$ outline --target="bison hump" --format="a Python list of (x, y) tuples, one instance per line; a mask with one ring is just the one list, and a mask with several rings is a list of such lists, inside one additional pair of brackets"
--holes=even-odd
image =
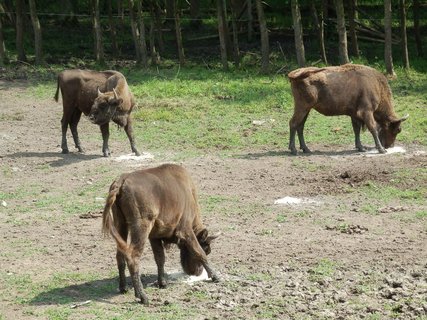
[(301, 68), (294, 70), (289, 73), (288, 74), (288, 78), (291, 80), (297, 80), (306, 78), (313, 74), (324, 71), (325, 69), (326, 68), (311, 67), (307, 67), (305, 68)]

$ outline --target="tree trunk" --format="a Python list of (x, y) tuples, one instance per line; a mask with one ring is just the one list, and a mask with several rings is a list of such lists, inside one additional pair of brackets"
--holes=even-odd
[(117, 41), (117, 35), (116, 26), (112, 13), (112, 0), (108, 0), (107, 7), (108, 5), (107, 11), (108, 9), (108, 16), (110, 27), (110, 33), (112, 46), (111, 47), (113, 56), (116, 58), (119, 56), (119, 51)]
[(420, 58), (423, 54), (422, 43), (421, 39), (420, 30), (420, 25), (419, 21), (420, 21), (419, 15), (420, 9), (420, 5), (419, 0), (414, 0), (413, 7), (414, 27), (415, 38), (417, 51), (417, 54)]
[(247, 36), (248, 42), (252, 42), (253, 38), (253, 24), (252, 5), (252, 0), (247, 0)]
[(305, 65), (305, 52), (303, 38), (303, 30), (302, 26), (301, 17), (298, 1), (299, 0), (291, 0), (291, 7), (293, 23), (294, 33), (294, 39), (297, 58), (297, 60), (299, 67), (304, 67)]
[(178, 0), (174, 0), (173, 6), (174, 12), (175, 30), (177, 46), (179, 61), (180, 65), (185, 65), (185, 58), (183, 45), (181, 29), (180, 18), (180, 12), (178, 3)]
[(200, 28), (202, 24), (202, 20), (200, 18), (200, 0), (190, 0), (190, 19), (191, 17), (190, 25), (191, 29), (198, 29)]
[(136, 19), (135, 20), (134, 7), (134, 2), (133, 0), (129, 0), (128, 2), (129, 6), (129, 11), (131, 30), (135, 48), (136, 58), (137, 64), (141, 64), (142, 62), (142, 48), (140, 44), (140, 37)]
[(16, 47), (18, 56), (18, 60), (23, 61), (27, 61), (27, 60), (24, 48), (24, 28), (23, 11), (24, 1), (22, 0), (16, 0)]
[(238, 5), (235, 0), (234, 1), (232, 0), (231, 3), (231, 10), (232, 24), (233, 44), (233, 54), (235, 66), (238, 67), (240, 63), (240, 57), (239, 44), (238, 37), (237, 22), (236, 13), (239, 6)]
[(351, 41), (351, 52), (353, 56), (358, 58), (360, 57), (356, 30), (356, 22), (357, 18), (358, 18), (356, 9), (357, 7), (357, 0), (349, 0), (350, 3), (349, 8), (349, 29)]
[(165, 0), (166, 18), (166, 25), (172, 25), (175, 19), (175, 8), (176, 4), (174, 3), (178, 0)]
[(146, 39), (145, 26), (143, 18), (142, 4), (140, 0), (137, 0), (137, 12), (138, 22), (139, 34), (140, 38), (139, 40), (141, 47), (141, 60), (143, 67), (147, 67), (148, 65), (147, 50)]
[(385, 47), (384, 51), (385, 59), (386, 72), (388, 76), (392, 77), (396, 77), (393, 66), (392, 51), (392, 28), (391, 23), (392, 13), (391, 4), (391, 0), (385, 0), (384, 3), (384, 21), (385, 27), (384, 25), (385, 31)]
[(154, 8), (155, 24), (156, 28), (156, 32), (155, 32), (157, 39), (159, 50), (160, 55), (163, 55), (165, 50), (163, 39), (162, 29), (161, 14), (161, 10), (158, 3), (156, 2), (152, 3), (152, 4)]
[(228, 60), (226, 40), (225, 27), (225, 15), (224, 11), (223, 0), (217, 0), (217, 9), (218, 25), (218, 29), (220, 44), (221, 61), (223, 66), (223, 69), (226, 70), (228, 69)]
[(261, 72), (266, 73), (270, 72), (269, 71), (269, 39), (267, 26), (263, 7), (262, 0), (256, 0), (256, 5), (259, 23), (260, 27), (261, 49)]
[(93, 20), (93, 24), (95, 39), (95, 57), (97, 62), (102, 64), (103, 62), (104, 64), (104, 53), (102, 43), (102, 32), (100, 24), (100, 23), (99, 0), (92, 0)]
[(345, 17), (344, 13), (343, 0), (335, 0), (335, 4), (337, 16), (337, 28), (339, 39), (339, 58), (340, 64), (344, 64), (349, 63), (347, 44), (347, 36), (345, 24)]
[(151, 57), (151, 64), (154, 65), (158, 65), (159, 61), (159, 57), (156, 49), (155, 42), (155, 34), (156, 30), (155, 23), (154, 14), (154, 10), (152, 6), (150, 8), (151, 21), (150, 19), (149, 41)]
[(42, 46), (42, 35), (41, 28), (39, 20), (37, 16), (35, 0), (29, 0), (30, 13), (34, 32), (35, 54), (35, 59), (36, 65), (40, 65), (44, 63), (43, 59)]
[(409, 59), (407, 41), (406, 20), (406, 15), (405, 0), (400, 0), (400, 19), (402, 38), (402, 52), (404, 68), (408, 70), (410, 66), (409, 63)]
[(319, 41), (319, 47), (322, 60), (325, 64), (328, 64), (325, 47), (324, 38), (324, 24), (322, 14), (320, 16), (320, 21), (319, 19), (316, 8), (315, 1), (313, 0), (311, 3), (311, 12), (313, 17), (313, 21), (315, 28), (316, 31), (318, 35)]
[(1, 16), (0, 17), (0, 66), (4, 66), (5, 63), (7, 59), (6, 54), (5, 44), (4, 43), (3, 28)]

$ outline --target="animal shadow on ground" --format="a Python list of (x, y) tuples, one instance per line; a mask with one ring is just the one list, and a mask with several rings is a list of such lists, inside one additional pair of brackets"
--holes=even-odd
[[(281, 157), (285, 156), (291, 158), (301, 156), (306, 157), (318, 155), (321, 156), (341, 156), (358, 155), (362, 155), (366, 153), (355, 150), (342, 150), (340, 151), (328, 150), (326, 151), (312, 151), (311, 153), (307, 153), (299, 152), (297, 156), (291, 154), (290, 151), (270, 151), (254, 153), (250, 153), (238, 155), (234, 156), (237, 158), (250, 160), (254, 160), (265, 157)], [(368, 152), (372, 148), (367, 148)]]
[[(119, 282), (118, 277), (90, 281), (75, 285), (51, 289), (40, 293), (31, 300), (29, 301), (30, 305), (58, 305), (78, 304), (89, 300), (94, 301), (100, 301), (108, 303), (110, 302), (108, 300), (120, 294), (118, 290)], [(144, 287), (151, 286), (156, 286), (157, 275), (153, 274), (151, 275), (143, 275), (141, 279)], [(127, 277), (127, 287), (129, 292), (133, 293), (133, 290), (130, 277)], [(173, 285), (170, 279), (168, 284)]]
[(104, 157), (101, 155), (89, 155), (82, 153), (74, 153), (64, 154), (57, 152), (18, 152), (4, 156), (12, 159), (23, 158), (55, 158), (51, 161), (47, 161), (47, 165), (48, 164), (52, 167), (60, 167), (70, 165), (82, 161), (97, 159)]

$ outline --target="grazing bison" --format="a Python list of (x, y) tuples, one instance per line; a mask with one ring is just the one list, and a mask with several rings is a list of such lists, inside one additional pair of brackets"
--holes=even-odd
[(303, 131), (305, 122), (311, 109), (314, 109), (326, 116), (347, 115), (351, 117), (355, 138), (355, 147), (360, 151), (365, 151), (360, 140), (360, 129), (366, 126), (373, 136), (376, 147), (380, 153), (386, 153), (385, 148), (393, 146), (396, 136), (401, 130), (401, 122), (409, 117), (398, 118), (393, 110), (391, 91), (385, 76), (376, 70), (367, 66), (351, 64), (346, 65), (320, 68), (314, 67), (301, 68), (293, 71), (288, 74), (291, 84), (294, 101), (294, 113), (289, 123), (290, 127), (290, 137), (289, 148), (292, 154), (296, 154), (295, 141), (295, 135), (297, 131), (301, 149), (305, 152), (310, 152), (304, 141)]
[(196, 189), (191, 178), (186, 170), (182, 166), (167, 164), (158, 167), (137, 171), (123, 175), (111, 184), (103, 214), (102, 228), (104, 233), (111, 233), (117, 244), (117, 261), (119, 273), (119, 288), (122, 293), (126, 291), (125, 268), (126, 263), (130, 273), (136, 296), (141, 303), (148, 304), (147, 295), (143, 291), (140, 276), (140, 260), (145, 243), (149, 240), (153, 251), (158, 270), (158, 281), (159, 287), (166, 287), (164, 270), (165, 256), (164, 247), (172, 243), (176, 243), (180, 249), (181, 265), (186, 273), (192, 275), (200, 275), (205, 267), (210, 278), (215, 282), (220, 280), (208, 263), (207, 256), (211, 251), (209, 243), (219, 235), (209, 236), (208, 231), (202, 223), (197, 200)]
[(69, 153), (66, 139), (67, 127), (70, 126), (75, 145), (79, 152), (83, 152), (77, 130), (77, 126), (83, 112), (94, 123), (100, 126), (103, 139), (103, 146), (102, 150), (105, 157), (110, 155), (108, 144), (109, 134), (109, 121), (111, 120), (120, 126), (123, 127), (129, 139), (132, 151), (137, 155), (141, 155), (135, 146), (131, 117), (130, 115), (132, 110), (135, 105), (135, 101), (125, 78), (121, 73), (111, 70), (101, 72), (85, 70), (65, 70), (58, 75), (57, 82), (57, 89), (54, 99), (58, 101), (59, 88), (61, 90), (63, 103), (63, 116), (61, 121), (62, 127), (62, 144), (61, 142), (62, 153)]

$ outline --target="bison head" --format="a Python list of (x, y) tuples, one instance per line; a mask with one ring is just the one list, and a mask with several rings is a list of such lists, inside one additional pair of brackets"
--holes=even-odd
[[(181, 264), (183, 269), (186, 274), (198, 276), (202, 274), (203, 270), (203, 266), (200, 260), (193, 256), (193, 255), (189, 250), (185, 244), (181, 244), (180, 247), (180, 252)], [(210, 236), (207, 229), (203, 229), (197, 236), (197, 241), (198, 239), (199, 244), (206, 254), (207, 256), (211, 252), (210, 243), (220, 235), (219, 233), (214, 235)]]
[(381, 125), (379, 132), (379, 138), (382, 145), (385, 148), (393, 147), (397, 134), (401, 132), (401, 123), (406, 120), (409, 116), (410, 115), (407, 115), (403, 117), (403, 118), (391, 121), (383, 125)]
[(121, 98), (119, 98), (114, 88), (112, 92), (107, 92), (103, 93), (98, 89), (98, 94), (93, 103), (89, 116), (90, 121), (96, 124), (101, 125), (109, 122), (116, 112), (117, 109), (123, 101)]

